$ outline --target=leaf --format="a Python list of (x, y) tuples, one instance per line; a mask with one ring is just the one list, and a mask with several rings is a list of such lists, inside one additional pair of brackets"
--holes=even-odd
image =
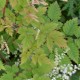
[(72, 60), (76, 63), (78, 64), (79, 56), (79, 51), (75, 44), (73, 42), (71, 43), (72, 42), (68, 43), (69, 48), (70, 46), (70, 51), (67, 53), (68, 55), (71, 59)]
[(14, 53), (18, 47), (17, 42), (18, 41), (14, 41), (14, 37), (13, 39), (12, 37), (8, 39), (7, 42), (10, 52)]
[[(67, 3), (63, 6), (62, 10), (64, 10), (68, 11), (68, 16), (74, 17), (75, 15), (75, 9), (74, 11), (75, 6), (73, 5), (77, 5), (77, 1), (73, 0), (68, 0), (70, 1), (67, 0), (66, 1)], [(65, 1), (65, 0), (64, 0), (64, 1)]]
[(54, 66), (54, 63), (48, 58), (44, 52), (44, 50), (42, 49), (38, 49), (35, 54), (35, 55), (32, 56), (32, 62), (34, 65), (38, 65), (38, 68), (35, 68), (33, 71), (34, 74), (38, 74), (41, 75), (46, 74), (51, 71)]
[(75, 32), (76, 28), (77, 30), (78, 24), (78, 19), (76, 18), (73, 19), (68, 21), (64, 24), (63, 29), (63, 30), (66, 35), (73, 36)]
[(40, 48), (35, 51), (35, 55), (32, 56), (32, 61), (35, 65), (36, 64), (38, 63), (39, 65), (46, 64), (50, 64), (51, 63), (49, 59), (47, 57), (43, 49), (44, 48)]
[(0, 25), (0, 32), (4, 30), (6, 28), (2, 25)]
[(48, 74), (53, 68), (52, 66), (47, 64), (44, 64), (40, 66), (39, 67), (34, 69), (33, 72), (33, 74), (44, 75), (44, 74)]
[(36, 44), (37, 42), (37, 47), (40, 47), (42, 44), (43, 46), (43, 44), (45, 41), (46, 36), (44, 34), (40, 33), (37, 39)]
[[(2, 10), (2, 7), (3, 9), (6, 3), (6, 0), (0, 0), (0, 10)], [(1, 12), (0, 11), (0, 13), (1, 13)]]
[(45, 13), (47, 9), (46, 7), (40, 7), (42, 6), (38, 7), (38, 12), (39, 10), (38, 14), (39, 16), (45, 14)]
[(13, 75), (10, 73), (6, 74), (4, 74), (0, 79), (1, 80), (13, 80)]
[(34, 37), (35, 31), (31, 28), (21, 27), (18, 32), (20, 35), (18, 39), (19, 40), (21, 41), (23, 52), (27, 51), (30, 47), (31, 49), (31, 45), (32, 46), (34, 41)]
[(47, 46), (50, 51), (54, 50), (52, 49), (53, 47), (53, 39), (50, 39), (50, 37), (47, 37)]
[(49, 22), (51, 23), (47, 23), (41, 26), (40, 27), (40, 32), (37, 39), (37, 45), (38, 47), (42, 45), (46, 40), (46, 38), (47, 34), (48, 34), (52, 31), (56, 29), (58, 24), (53, 22)]
[(68, 56), (66, 55), (63, 56), (65, 57), (61, 59), (60, 65), (69, 64), (71, 64), (71, 62)]
[(20, 11), (24, 8), (23, 7), (27, 5), (27, 1), (25, 0), (21, 1), (23, 0), (10, 0), (10, 3), (13, 9), (15, 9), (16, 11)]
[(50, 23), (47, 23), (40, 27), (41, 32), (43, 33), (47, 33), (47, 34), (54, 30), (56, 30), (58, 28), (58, 24), (53, 22), (48, 22)]
[[(67, 46), (67, 42), (64, 38), (64, 34), (58, 31), (55, 30), (53, 31), (48, 35), (47, 40), (47, 46), (49, 49), (50, 51), (50, 47), (52, 51), (52, 46), (53, 48), (52, 43), (54, 45), (55, 44), (60, 47), (62, 48), (66, 48)], [(48, 42), (51, 41), (53, 42)]]
[[(22, 41), (22, 45), (23, 51), (25, 51), (29, 49), (30, 47), (31, 49), (32, 44), (34, 39), (33, 36), (27, 35), (24, 34), (24, 39)], [(25, 36), (26, 36), (26, 37), (25, 38)]]
[(59, 6), (57, 2), (52, 3), (54, 4), (50, 4), (48, 11), (48, 15), (51, 20), (58, 21), (59, 20), (61, 15), (61, 11)]
[(11, 24), (13, 21), (15, 24), (15, 14), (13, 14), (13, 13), (10, 9), (6, 8), (6, 11), (5, 16), (8, 16), (6, 18), (10, 19), (9, 20), (5, 22), (7, 22), (11, 20)]
[(80, 26), (77, 26), (79, 27), (75, 30), (74, 34), (78, 39), (80, 36)]
[(1, 18), (0, 20), (0, 32), (4, 30), (5, 29), (4, 22)]
[(8, 25), (6, 29), (6, 31), (11, 37), (13, 34), (13, 28), (12, 30), (11, 26)]
[(18, 72), (19, 70), (18, 66), (14, 65), (11, 66), (5, 65), (6, 72), (7, 74), (9, 73), (13, 74), (14, 77), (14, 73)]
[(50, 80), (50, 78), (48, 77), (43, 75), (43, 76), (34, 75), (33, 80)]
[(5, 68), (2, 62), (0, 60), (0, 70), (5, 70)]
[(80, 37), (79, 39), (75, 39), (75, 43), (80, 50)]
[(80, 80), (80, 71), (78, 71), (70, 77), (70, 80)]
[(22, 52), (21, 56), (20, 54), (21, 60), (21, 64), (23, 64), (27, 62), (27, 61), (30, 57), (31, 53), (29, 52)]
[(12, 8), (15, 8), (17, 4), (17, 1), (19, 0), (13, 0), (15, 1), (11, 0), (10, 1), (10, 5), (11, 3)]

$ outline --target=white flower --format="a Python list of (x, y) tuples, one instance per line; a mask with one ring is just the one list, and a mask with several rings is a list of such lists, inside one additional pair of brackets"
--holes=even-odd
[(72, 72), (68, 72), (69, 75), (72, 76)]
[(68, 68), (72, 71), (74, 69), (71, 67)]
[(79, 65), (67, 64), (61, 65), (59, 64), (62, 58), (66, 58), (63, 56), (67, 55), (64, 53), (66, 53), (71, 49), (67, 48), (64, 52), (63, 50), (63, 53), (58, 53), (58, 49), (56, 47), (55, 52), (55, 60), (54, 60), (56, 65), (53, 69), (49, 74), (49, 76), (51, 79), (52, 80), (57, 80), (59, 78), (62, 80), (70, 80), (70, 77), (74, 74), (75, 74), (77, 70), (80, 70), (80, 63)]
[(63, 74), (67, 73), (67, 67), (63, 70)]
[(54, 80), (56, 80), (56, 78), (51, 79)]
[(77, 69), (78, 68), (77, 65), (74, 65), (74, 69)]
[(74, 74), (76, 73), (76, 70), (75, 70), (71, 73)]
[(63, 77), (63, 79), (69, 80), (69, 76), (68, 76), (64, 74)]

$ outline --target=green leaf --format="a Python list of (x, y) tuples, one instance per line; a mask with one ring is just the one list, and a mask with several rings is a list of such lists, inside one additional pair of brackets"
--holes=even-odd
[(43, 76), (34, 75), (33, 80), (50, 80), (50, 78), (48, 77), (43, 75)]
[(78, 19), (76, 18), (73, 19), (68, 21), (64, 24), (63, 29), (63, 30), (66, 35), (73, 36), (75, 32), (76, 28), (77, 30), (78, 24)]
[(79, 27), (75, 30), (74, 34), (78, 39), (80, 36), (80, 26), (77, 26)]
[(10, 52), (14, 53), (18, 47), (17, 42), (18, 41), (14, 41), (14, 37), (13, 39), (12, 37), (8, 39), (7, 42)]
[(58, 28), (58, 24), (53, 22), (50, 22), (46, 23), (46, 24), (41, 26), (40, 29), (42, 33), (50, 33), (52, 31), (57, 29)]
[(29, 52), (22, 52), (21, 57), (20, 55), (21, 59), (21, 64), (27, 63), (26, 62), (30, 57), (31, 53)]
[(4, 74), (0, 79), (1, 80), (13, 80), (13, 75), (10, 73), (6, 74)]
[(0, 70), (5, 70), (5, 68), (2, 62), (0, 60)]
[(9, 19), (10, 20), (15, 23), (15, 14), (13, 14), (13, 13), (10, 9), (6, 8), (6, 10), (5, 17), (6, 15)]
[(0, 25), (0, 32), (4, 30), (6, 28), (2, 25)]
[(64, 38), (64, 34), (61, 32), (55, 30), (51, 32), (47, 37), (47, 48), (48, 46), (49, 50), (52, 50), (52, 48), (54, 44), (61, 48), (66, 48), (67, 46), (67, 42)]
[(48, 15), (51, 20), (58, 21), (59, 20), (61, 15), (61, 11), (59, 6), (57, 2), (52, 3), (54, 4), (50, 4), (48, 11)]
[(78, 39), (77, 40), (76, 38), (75, 43), (80, 50), (80, 38)]
[(24, 8), (22, 7), (25, 7), (27, 5), (27, 1), (25, 0), (21, 1), (23, 0), (13, 0), (15, 1), (11, 0), (10, 0), (10, 4), (12, 7), (13, 8), (17, 11), (15, 12), (20, 11)]
[(18, 66), (14, 65), (10, 66), (6, 65), (5, 67), (7, 75), (9, 73), (13, 74), (14, 77), (14, 73), (18, 72), (19, 70)]
[(78, 71), (70, 77), (70, 80), (80, 80), (80, 71)]
[[(0, 9), (1, 11), (2, 7), (3, 9), (6, 3), (6, 0), (0, 0)], [(0, 12), (0, 13), (1, 13), (2, 12)]]
[(43, 49), (44, 48), (40, 48), (35, 51), (35, 55), (32, 56), (32, 62), (33, 64), (37, 64), (38, 63), (40, 65), (45, 64), (49, 64), (50, 66), (51, 63), (47, 56), (46, 55)]
[(70, 46), (70, 51), (67, 53), (68, 55), (71, 59), (72, 60), (76, 63), (78, 64), (79, 56), (79, 51), (75, 44), (70, 42), (71, 43), (68, 43), (69, 48)]
[(40, 6), (39, 8), (38, 6), (38, 12), (39, 10), (38, 14), (39, 16), (45, 14), (45, 13), (47, 9), (48, 8)]
[(68, 56), (65, 55), (64, 58), (61, 59), (60, 65), (68, 64), (72, 63), (71, 62)]
[(11, 26), (8, 25), (7, 27), (9, 28), (6, 28), (6, 32), (11, 36), (13, 35), (13, 28), (12, 30)]
[(35, 31), (31, 28), (21, 27), (18, 32), (20, 35), (18, 39), (19, 40), (21, 41), (23, 52), (27, 51), (28, 49), (32, 47), (34, 41), (34, 37)]
[(48, 74), (53, 68), (52, 66), (47, 64), (44, 64), (40, 66), (39, 67), (34, 69), (33, 72), (33, 74), (44, 75), (44, 74)]
[(42, 44), (43, 46), (43, 44), (45, 41), (46, 36), (43, 34), (41, 32), (38, 36), (36, 43), (37, 43), (37, 47), (40, 47)]
[(53, 48), (53, 39), (50, 39), (50, 37), (47, 37), (47, 45), (48, 49), (52, 52)]

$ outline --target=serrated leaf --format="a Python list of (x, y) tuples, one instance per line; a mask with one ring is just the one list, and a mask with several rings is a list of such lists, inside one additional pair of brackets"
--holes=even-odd
[(6, 29), (6, 31), (11, 37), (13, 34), (13, 28), (12, 30), (11, 26), (8, 25)]
[(75, 42), (75, 43), (80, 50), (80, 39), (76, 39)]
[(6, 74), (4, 74), (0, 79), (1, 80), (13, 80), (13, 75), (10, 73)]
[(59, 20), (61, 15), (61, 11), (59, 6), (57, 2), (52, 3), (54, 4), (50, 4), (48, 11), (48, 15), (51, 20), (58, 21)]
[(0, 70), (5, 70), (5, 68), (2, 62), (0, 60)]
[[(54, 30), (55, 31), (52, 31), (49, 35), (47, 39), (48, 43), (47, 41), (47, 46), (49, 49), (49, 51), (51, 47), (51, 51), (52, 50), (52, 44), (54, 45), (55, 44), (60, 47), (62, 48), (66, 48), (67, 46), (67, 42), (64, 38), (64, 34), (58, 31)], [(53, 41), (51, 42), (53, 43), (50, 42), (48, 41)], [(49, 39), (50, 39), (51, 40), (49, 40)], [(51, 45), (51, 46), (50, 46), (50, 45)]]
[(41, 33), (40, 33), (37, 39), (36, 44), (37, 42), (37, 47), (40, 47), (45, 41), (46, 36)]
[(5, 66), (6, 72), (6, 73), (10, 73), (14, 75), (14, 73), (18, 72), (19, 70), (18, 66), (14, 65), (11, 66), (7, 65)]
[(53, 45), (53, 39), (50, 39), (48, 36), (47, 38), (47, 46), (50, 51), (52, 51)]
[[(22, 40), (22, 47), (24, 52), (25, 51), (28, 50), (29, 48), (31, 48), (34, 39), (33, 36), (30, 36), (30, 35), (29, 36), (28, 35), (27, 36), (26, 35), (24, 35), (25, 38)], [(26, 37), (25, 36), (26, 36)]]
[(11, 19), (11, 23), (14, 22), (15, 24), (15, 16), (11, 10), (7, 8), (6, 9), (5, 17), (6, 15), (10, 22)]
[(48, 22), (50, 23), (47, 23), (44, 25), (40, 27), (40, 29), (42, 32), (43, 33), (48, 33), (58, 28), (58, 24), (53, 22)]
[(38, 13), (39, 16), (45, 14), (45, 13), (47, 9), (46, 7), (41, 7), (41, 5), (38, 9), (39, 12)]
[(51, 63), (49, 59), (47, 57), (43, 49), (41, 48), (40, 48), (35, 51), (35, 55), (32, 56), (32, 61), (35, 65), (36, 64), (38, 63), (39, 65), (46, 64), (50, 64)]
[(37, 69), (36, 67), (33, 71), (33, 74), (44, 75), (44, 74), (48, 74), (53, 68), (52, 66), (47, 64), (42, 64), (44, 65), (40, 65)]
[(33, 29), (29, 28), (21, 27), (18, 32), (20, 35), (18, 39), (19, 40), (20, 40), (22, 44), (23, 52), (27, 51), (30, 47), (31, 48), (32, 45), (34, 41), (34, 37), (35, 31)]
[(65, 57), (61, 59), (60, 65), (69, 64), (71, 64), (71, 62), (68, 56), (66, 55), (63, 56)]
[(71, 59), (72, 60), (76, 63), (78, 64), (79, 56), (79, 51), (75, 44), (73, 43), (68, 43), (68, 45), (70, 49), (71, 50), (67, 53), (68, 55)]
[(76, 18), (73, 19), (68, 21), (64, 24), (63, 29), (63, 30), (66, 35), (73, 36), (75, 32), (76, 28), (77, 30), (78, 24), (78, 19)]
[(78, 39), (80, 36), (80, 26), (77, 26), (79, 27), (75, 30), (74, 34)]
[(21, 60), (21, 64), (22, 64), (26, 63), (29, 58), (30, 60), (30, 57), (31, 53), (29, 52), (22, 52), (21, 56), (20, 54)]
[(10, 3), (12, 7), (13, 8), (17, 11), (18, 11), (22, 10), (25, 5), (26, 7), (27, 2), (26, 4), (27, 1), (25, 0), (21, 1), (23, 0), (10, 0)]

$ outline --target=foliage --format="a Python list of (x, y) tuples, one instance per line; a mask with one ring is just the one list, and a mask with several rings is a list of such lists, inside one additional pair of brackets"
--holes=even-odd
[[(77, 7), (78, 0), (70, 0), (66, 2), (62, 1), (52, 0), (48, 1), (50, 0), (43, 1), (45, 0), (0, 0), (0, 80), (54, 80), (55, 76), (54, 75), (56, 74), (51, 72), (55, 70), (57, 76), (59, 74), (62, 76), (56, 79), (60, 80), (64, 80), (62, 79), (68, 80), (68, 78), (64, 78), (65, 75), (71, 74), (67, 73), (67, 71), (63, 77), (62, 73), (64, 73), (64, 71), (63, 72), (59, 72), (61, 69), (64, 70), (61, 67), (62, 66), (65, 70), (64, 65), (68, 66), (69, 64), (72, 65), (73, 65), (73, 67), (71, 66), (73, 70), (76, 70), (76, 73), (75, 73), (68, 77), (75, 80), (79, 78), (80, 71), (79, 73), (80, 67), (79, 69), (80, 61), (80, 31), (79, 22), (78, 24), (79, 19), (76, 17), (77, 18), (73, 18), (73, 16), (78, 14), (74, 14), (80, 9), (75, 9), (77, 10), (73, 11), (74, 5)], [(62, 13), (67, 11), (68, 13), (68, 15), (72, 17), (72, 18), (69, 18), (65, 16), (68, 16)], [(73, 68), (75, 64), (77, 67), (78, 68), (74, 69)], [(58, 73), (57, 70), (57, 68), (59, 68), (58, 71)], [(51, 73), (52, 75), (50, 76), (49, 74)], [(71, 71), (72, 74), (74, 71)], [(64, 2), (65, 4), (65, 5), (63, 4)], [(71, 50), (66, 50), (69, 49)]]

